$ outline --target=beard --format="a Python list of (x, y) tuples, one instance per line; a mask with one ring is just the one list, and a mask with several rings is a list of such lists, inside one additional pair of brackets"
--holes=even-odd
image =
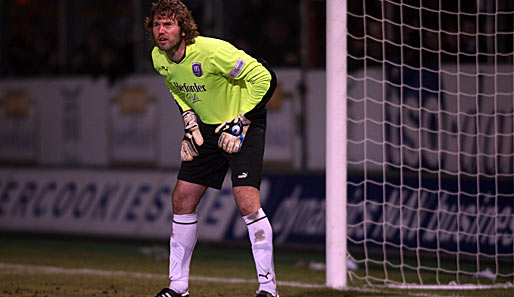
[(184, 38), (181, 34), (177, 34), (179, 35), (171, 38), (167, 38), (167, 42), (163, 44), (159, 42), (159, 38), (154, 38), (154, 44), (161, 50), (167, 52), (171, 51), (172, 52), (176, 51), (178, 49)]

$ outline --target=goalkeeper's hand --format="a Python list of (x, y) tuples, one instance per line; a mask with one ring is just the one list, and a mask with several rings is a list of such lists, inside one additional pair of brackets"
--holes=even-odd
[(197, 147), (202, 145), (204, 141), (199, 128), (198, 124), (197, 117), (194, 111), (188, 110), (182, 114), (183, 117), (185, 134), (181, 146), (181, 161), (191, 161), (194, 157), (198, 156), (198, 152)]
[(195, 157), (199, 155), (198, 151), (195, 144), (192, 134), (188, 133), (186, 133), (182, 141), (181, 146), (181, 160), (184, 161), (192, 161)]
[(218, 140), (218, 146), (228, 153), (236, 153), (240, 151), (245, 137), (251, 121), (244, 117), (244, 115), (240, 112), (236, 118), (232, 120), (226, 121), (221, 124), (216, 128), (215, 133), (221, 133)]

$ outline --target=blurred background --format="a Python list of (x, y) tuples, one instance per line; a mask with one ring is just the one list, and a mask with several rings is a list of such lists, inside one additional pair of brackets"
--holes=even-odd
[[(113, 79), (136, 73), (147, 73), (153, 71), (149, 55), (152, 45), (143, 27), (144, 18), (148, 14), (151, 0), (112, 1), (56, 0), (7, 0), (1, 2), (1, 41), (3, 45), (1, 53), (2, 64), (1, 73), (3, 77), (25, 77), (90, 75), (95, 76), (106, 75)], [(231, 42), (254, 56), (263, 58), (276, 67), (298, 67), (303, 65), (301, 48), (302, 42), (308, 47), (309, 55), (304, 62), (308, 67), (324, 67), (324, 1), (278, 1), (262, 0), (241, 1), (201, 0), (185, 0), (186, 4), (192, 11), (202, 35), (219, 37)], [(302, 33), (307, 33), (306, 40), (302, 40)]]
[[(1, 230), (167, 238), (169, 231), (170, 196), (180, 164), (179, 143), (183, 135), (182, 119), (163, 80), (152, 68), (150, 54), (152, 43), (142, 27), (152, 1), (145, 0), (1, 0), (0, 7), (0, 224)], [(493, 176), (504, 173), (507, 185), (512, 185), (513, 169), (514, 1), (423, 1), (419, 0), (387, 1), (348, 1), (348, 76), (340, 76), (348, 89), (348, 149), (350, 189), (349, 201), (360, 202), (365, 195), (379, 199), (407, 190), (419, 196), (418, 183), (429, 168), (434, 181), (446, 174), (455, 180), (463, 172), (468, 172), (476, 185), (477, 171)], [(277, 244), (325, 244), (325, 30), (326, 0), (183, 0), (193, 13), (201, 35), (223, 38), (253, 56), (266, 59), (276, 71), (279, 85), (268, 107), (268, 124), (262, 197), (268, 216), (272, 218)], [(199, 208), (208, 210), (200, 222), (200, 238), (206, 240), (246, 239), (245, 229), (235, 208), (231, 194), (231, 182), (227, 179), (221, 191), (209, 191)], [(487, 141), (475, 136), (478, 130), (486, 132)]]
[[(146, 114), (141, 110), (147, 100), (166, 110), (161, 116), (176, 120), (177, 112), (166, 109), (173, 98), (166, 96), (148, 96), (148, 90), (162, 90), (162, 82), (141, 87), (144, 79), (160, 80), (152, 65), (150, 54), (153, 45), (142, 25), (153, 1), (147, 0), (122, 1), (42, 0), (0, 1), (0, 77), (2, 81), (31, 80), (35, 83), (44, 81), (44, 89), (49, 90), (49, 84), (79, 79), (93, 84), (104, 83), (106, 90), (97, 91), (109, 97), (121, 95), (124, 109), (122, 115)], [(217, 37), (229, 41), (252, 56), (265, 59), (282, 74), (283, 80), (269, 108), (277, 114), (270, 117), (285, 118), (295, 124), (285, 123), (282, 131), (268, 137), (283, 143), (276, 143), (277, 151), (268, 153), (268, 168), (286, 168), (294, 170), (323, 170), (323, 147), (317, 146), (325, 140), (316, 137), (319, 133), (307, 130), (308, 122), (318, 120), (306, 118), (302, 110), (308, 106), (307, 70), (316, 70), (313, 74), (319, 78), (325, 62), (325, 2), (316, 0), (286, 1), (253, 0), (249, 1), (185, 0), (199, 27), (200, 34)], [(69, 166), (112, 166), (107, 146), (110, 141), (100, 137), (89, 142), (106, 148), (104, 154), (88, 157), (63, 152), (60, 157), (47, 155), (44, 146), (57, 143), (38, 138), (32, 145), (34, 152), (31, 158), (18, 157), (21, 143), (26, 142), (6, 132), (10, 137), (11, 148), (4, 147), (4, 151), (11, 150), (11, 156), (0, 153), (0, 162), (6, 164), (19, 164)], [(74, 138), (80, 142), (84, 126), (98, 126), (98, 122), (86, 123), (80, 117), (80, 99), (61, 99), (63, 115), (54, 114), (50, 117), (60, 116), (67, 119), (61, 123), (69, 148)], [(155, 131), (144, 141), (152, 141), (164, 151), (173, 141), (167, 144), (168, 139), (175, 140), (181, 138), (178, 128), (167, 131)], [(128, 162), (151, 167), (177, 167), (179, 163), (156, 156), (149, 162)], [(314, 132), (314, 155), (318, 156), (308, 164), (308, 136)], [(325, 90), (317, 90), (312, 96), (312, 105), (316, 105), (321, 112), (324, 107), (324, 100), (319, 100), (319, 92)], [(26, 99), (28, 106), (40, 105), (27, 93)], [(18, 98), (24, 97), (12, 86), (9, 93)], [(323, 81), (316, 79), (321, 86), (314, 85), (312, 89), (322, 89)], [(56, 153), (66, 145), (62, 144), (52, 150)], [(170, 154), (176, 159), (176, 150), (170, 150)], [(114, 139), (127, 138), (120, 134)], [(36, 136), (45, 133), (40, 131), (35, 131)], [(100, 109), (95, 114), (105, 112)]]
[[(144, 20), (151, 6), (151, 0), (1, 0), (0, 6), (0, 169), (0, 230), (11, 232), (34, 232), (159, 239), (168, 239), (171, 208), (170, 197), (180, 163), (179, 145), (183, 135), (183, 126), (180, 114), (163, 80), (153, 68), (150, 55), (153, 44), (144, 29)], [(185, 0), (198, 25), (200, 34), (226, 40), (255, 57), (267, 60), (277, 72), (280, 84), (269, 106), (264, 178), (262, 188), (262, 201), (270, 217), (275, 217), (277, 243), (324, 244), (324, 126), (325, 0), (282, 1), (258, 0)], [(231, 195), (231, 182), (227, 178), (221, 191), (208, 190), (199, 211), (207, 210), (200, 222), (200, 238), (207, 241), (247, 240), (245, 227), (241, 223)], [(301, 218), (309, 213), (313, 214), (314, 223)]]

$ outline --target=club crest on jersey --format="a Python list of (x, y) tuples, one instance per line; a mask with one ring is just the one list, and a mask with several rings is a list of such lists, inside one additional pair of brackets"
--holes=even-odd
[(203, 73), (201, 66), (201, 63), (193, 63), (192, 66), (192, 70), (194, 74), (198, 77), (200, 77), (204, 74)]

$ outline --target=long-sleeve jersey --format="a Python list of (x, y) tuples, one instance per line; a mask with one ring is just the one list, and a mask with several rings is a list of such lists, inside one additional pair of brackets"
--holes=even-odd
[(239, 50), (229, 43), (218, 39), (199, 36), (194, 43), (186, 46), (185, 56), (180, 62), (176, 63), (169, 59), (166, 53), (155, 46), (152, 52), (152, 56), (154, 67), (164, 78), (169, 89), (182, 111), (194, 110), (202, 121), (207, 124), (218, 124), (236, 117), (239, 112), (245, 114), (257, 107), (262, 108), (261, 101), (270, 87), (271, 74), (261, 63), (241, 50)]

